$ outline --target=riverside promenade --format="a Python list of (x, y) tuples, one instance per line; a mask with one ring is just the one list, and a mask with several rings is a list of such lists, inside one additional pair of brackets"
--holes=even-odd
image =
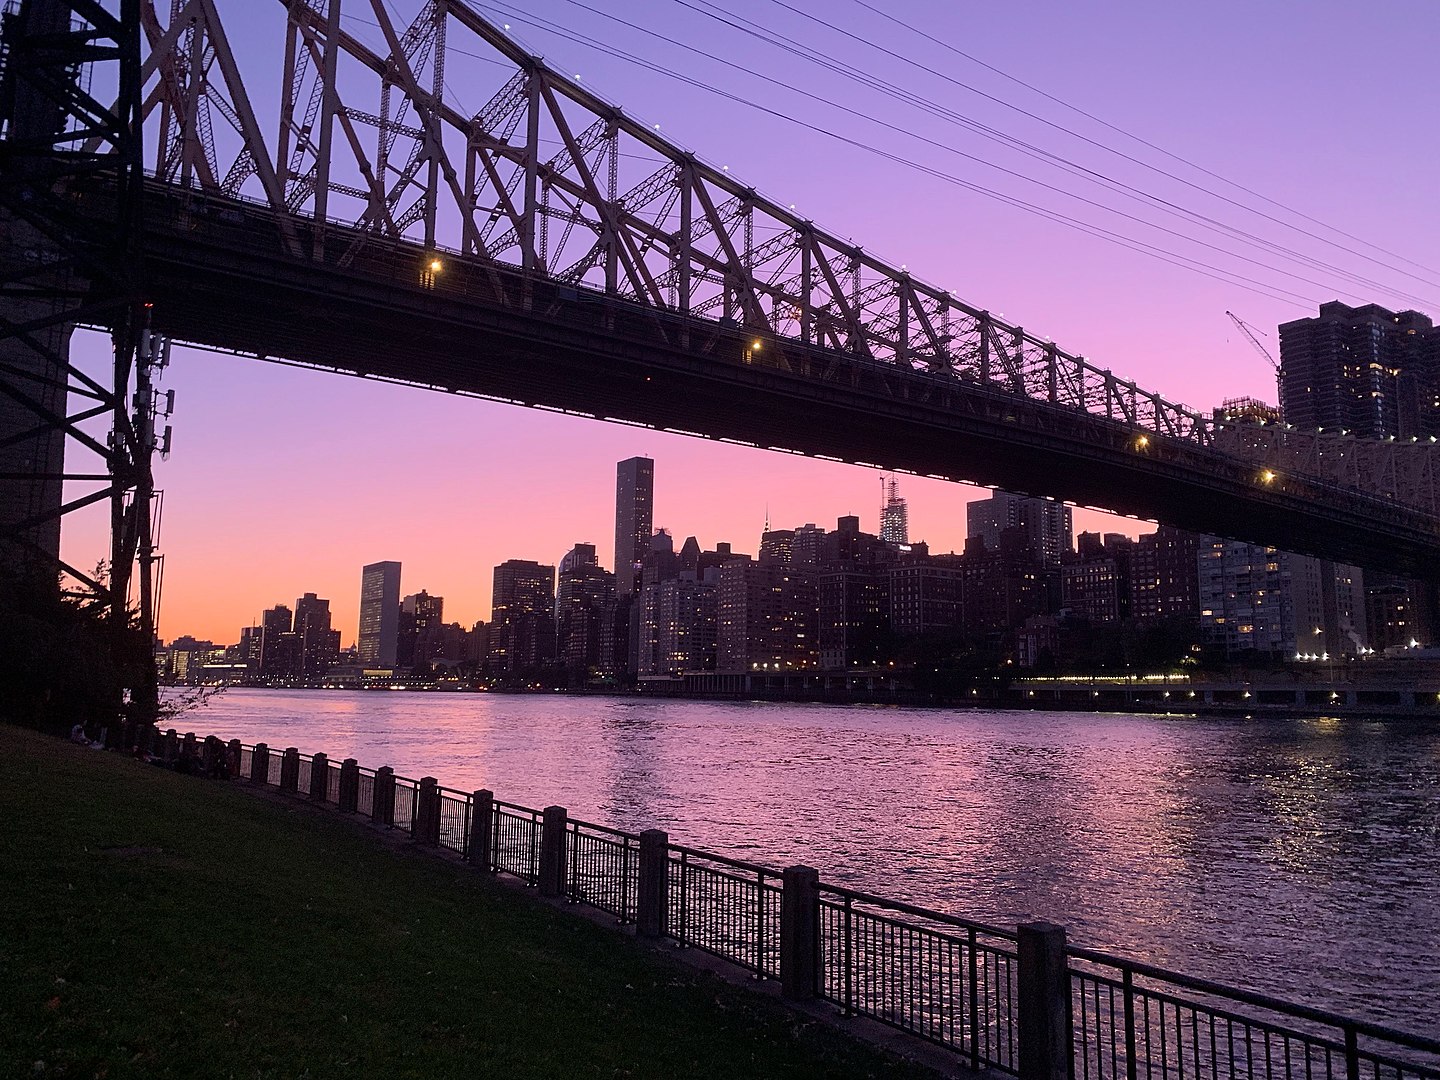
[(7, 1077), (308, 1077), (546, 1077), (879, 1077), (918, 1080), (934, 1073), (872, 1049), (766, 999), (496, 883), (471, 869), (392, 843), (353, 820), (230, 784), (207, 781), (0, 724), (0, 1075)]

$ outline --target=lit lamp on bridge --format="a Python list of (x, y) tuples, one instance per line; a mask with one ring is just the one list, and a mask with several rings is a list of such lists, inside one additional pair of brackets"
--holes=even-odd
[(441, 259), (432, 256), (423, 263), (421, 273), (421, 283), (423, 288), (434, 288), (437, 277), (443, 271), (443, 263)]
[(744, 353), (744, 363), (752, 363), (756, 356), (761, 350), (763, 346), (763, 342), (759, 339), (753, 339), (749, 344)]

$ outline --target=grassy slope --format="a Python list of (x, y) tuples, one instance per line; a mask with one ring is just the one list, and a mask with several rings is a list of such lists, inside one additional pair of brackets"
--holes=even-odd
[(933, 1074), (888, 1059), (764, 1000), (649, 952), (606, 930), (501, 889), (466, 869), (389, 850), (344, 821), (0, 725), (0, 1076), (46, 1076), (268, 1077), (919, 1077)]

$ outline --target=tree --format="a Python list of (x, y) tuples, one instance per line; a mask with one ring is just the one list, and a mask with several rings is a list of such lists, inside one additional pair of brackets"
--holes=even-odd
[(0, 716), (31, 726), (62, 732), (76, 723), (114, 724), (127, 719), (142, 723), (155, 721), (159, 700), (151, 646), (129, 615), (118, 627), (103, 602), (64, 594), (53, 579), (41, 575), (0, 576)]

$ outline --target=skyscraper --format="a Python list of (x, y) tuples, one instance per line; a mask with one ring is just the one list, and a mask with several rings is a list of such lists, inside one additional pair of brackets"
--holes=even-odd
[(1024, 530), (1028, 543), (1045, 568), (1059, 567), (1063, 555), (1071, 552), (1073, 545), (1072, 511), (1067, 505), (1049, 500), (1018, 495), (995, 490), (989, 500), (969, 503), (967, 509), (967, 538), (980, 537), (989, 550), (1000, 550), (1001, 535), (1006, 529), (1017, 528)]
[(880, 537), (886, 543), (905, 545), (909, 543), (908, 530), (908, 506), (906, 500), (899, 495), (898, 481), (893, 477), (886, 481), (882, 478), (882, 491), (881, 526)]
[(617, 597), (628, 597), (636, 590), (641, 564), (649, 550), (653, 523), (653, 498), (654, 464), (652, 459), (636, 457), (617, 463), (615, 547), (615, 572)]
[(528, 560), (508, 560), (494, 568), (490, 638), (490, 666), (497, 674), (514, 675), (531, 672), (550, 662), (554, 658), (556, 634), (555, 617), (555, 567)]
[(1279, 331), (1282, 375), (1280, 393), (1283, 419), (1299, 428), (1340, 428), (1366, 438), (1408, 437), (1440, 434), (1440, 408), (1436, 407), (1440, 385), (1440, 333), (1428, 317), (1414, 311), (1393, 312), (1374, 304), (1354, 308), (1335, 300), (1320, 306), (1318, 315), (1281, 324)]
[(363, 567), (358, 640), (359, 661), (363, 667), (378, 668), (393, 668), (396, 664), (399, 615), (401, 562), (385, 561)]
[(319, 598), (315, 593), (306, 593), (297, 600), (294, 615), (294, 631), (300, 641), (301, 659), (301, 674), (308, 679), (322, 675), (339, 657), (339, 632), (332, 629), (328, 599)]

